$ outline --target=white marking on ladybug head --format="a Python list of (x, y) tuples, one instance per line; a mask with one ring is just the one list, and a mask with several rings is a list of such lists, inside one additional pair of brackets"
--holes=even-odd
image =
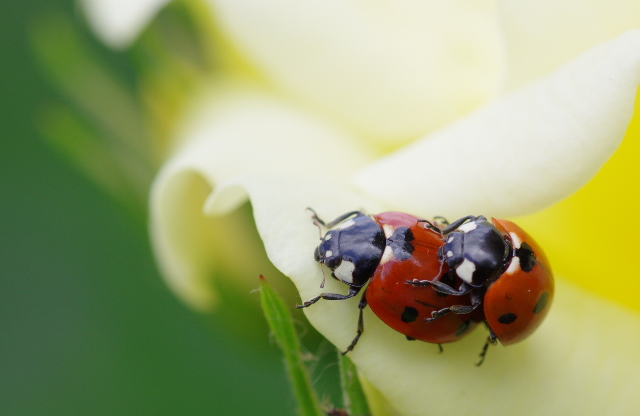
[(505, 273), (511, 275), (512, 275), (520, 270), (520, 261), (519, 257), (515, 256), (514, 256), (511, 261)]
[(340, 265), (334, 271), (334, 275), (339, 279), (347, 283), (353, 283), (353, 271), (355, 270), (355, 266), (352, 262), (346, 261), (342, 261)]
[(474, 271), (475, 273), (476, 268), (475, 264), (471, 261), (466, 258), (456, 269), (457, 275), (463, 280), (468, 283), (472, 283), (473, 277)]
[(324, 238), (324, 241), (328, 241), (332, 238), (333, 234), (331, 233), (327, 233)]
[(393, 250), (391, 246), (386, 246), (382, 256), (379, 264), (382, 265), (393, 259), (394, 255)]
[(514, 247), (517, 249), (521, 248), (521, 241), (516, 233), (512, 232), (509, 233), (509, 234), (512, 240)]
[(449, 252), (448, 250), (446, 254), (447, 256), (448, 257), (452, 257), (453, 255), (453, 253), (450, 249)]
[(356, 222), (352, 219), (342, 223), (335, 226), (334, 229), (344, 229), (353, 226), (355, 223)]
[(385, 235), (385, 238), (390, 238), (393, 234), (395, 230), (395, 229), (392, 225), (388, 224), (383, 224), (382, 227), (383, 230)]
[(451, 243), (454, 239), (454, 238), (453, 234), (452, 237), (451, 235), (447, 241), (447, 243)]
[(331, 257), (333, 253), (331, 252), (333, 251), (329, 250), (325, 252), (325, 258)]
[(470, 231), (474, 230), (478, 227), (477, 226), (476, 222), (472, 221), (462, 225), (456, 230), (466, 233)]

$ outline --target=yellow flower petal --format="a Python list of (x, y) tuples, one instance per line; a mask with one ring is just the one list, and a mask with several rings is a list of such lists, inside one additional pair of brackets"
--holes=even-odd
[(415, 0), (402, 2), (369, 2), (330, 0), (310, 2), (281, 0), (269, 1), (210, 0), (221, 28), (228, 38), (270, 81), (305, 104), (321, 111), (387, 148), (395, 147), (448, 123), (488, 100), (495, 94), (502, 77), (502, 44), (494, 1), (481, 1), (471, 5), (466, 1)]
[(635, 260), (640, 250), (640, 222), (637, 218), (640, 207), (640, 196), (637, 191), (640, 186), (640, 106), (636, 105), (636, 112), (623, 143), (618, 151), (591, 182), (573, 196), (546, 210), (527, 217), (518, 219), (518, 223), (527, 229), (535, 230), (535, 238), (544, 248), (557, 273), (565, 276), (573, 282), (601, 296), (611, 299), (640, 313), (640, 283), (635, 266)]
[(640, 27), (640, 2), (633, 0), (592, 0), (587, 3), (577, 0), (544, 0), (535, 2), (524, 0), (501, 0), (499, 4), (500, 14), (507, 44), (507, 64), (508, 68), (507, 83), (508, 87), (517, 87), (553, 71), (569, 60), (574, 58), (596, 44), (613, 39), (628, 30)]
[[(211, 308), (216, 298), (210, 281), (216, 267), (213, 252), (217, 244), (225, 244), (224, 236), (216, 233), (220, 228), (213, 225), (203, 211), (206, 199), (217, 186), (238, 175), (257, 174), (289, 173), (296, 176), (317, 175), (318, 180), (312, 185), (331, 193), (331, 182), (349, 175), (370, 160), (366, 150), (349, 145), (353, 140), (338, 130), (280, 102), (257, 93), (231, 87), (227, 89), (217, 89), (210, 94), (218, 99), (202, 109), (182, 134), (185, 145), (162, 170), (154, 182), (151, 198), (151, 226), (152, 240), (164, 277), (179, 296), (201, 310)], [(218, 211), (232, 210), (246, 200), (246, 195), (238, 193), (231, 200), (227, 193), (224, 208), (217, 207)], [(323, 157), (327, 152), (331, 153), (331, 158)], [(272, 198), (283, 197), (273, 193)]]
[[(403, 416), (508, 415), (546, 416), (551, 415), (635, 415), (640, 405), (637, 389), (640, 382), (640, 361), (637, 352), (640, 348), (640, 316), (559, 280), (553, 308), (544, 324), (529, 339), (509, 347), (490, 347), (486, 361), (480, 368), (473, 366), (487, 333), (480, 329), (461, 341), (445, 345), (443, 354), (439, 354), (436, 345), (406, 341), (403, 336), (389, 329), (371, 313), (365, 314), (365, 332), (351, 357), (359, 369)], [(337, 320), (345, 318), (332, 314), (333, 304), (320, 311)], [(354, 312), (350, 318), (354, 333), (357, 316)], [(322, 333), (331, 333), (331, 324), (327, 324)], [(338, 342), (348, 342), (349, 336), (345, 333)], [(308, 316), (315, 323), (310, 310)], [(350, 307), (355, 310), (357, 301)]]
[[(464, 415), (526, 414), (530, 416), (555, 414), (572, 415), (596, 414), (631, 415), (640, 407), (637, 386), (640, 381), (640, 316), (573, 286), (559, 279), (552, 311), (539, 330), (526, 340), (509, 347), (490, 347), (485, 363), (479, 368), (474, 365), (487, 335), (485, 330), (479, 329), (461, 341), (445, 345), (442, 354), (434, 344), (407, 341), (404, 336), (384, 324), (368, 308), (365, 312), (365, 331), (351, 357), (369, 382), (385, 397), (375, 402), (381, 407), (395, 408), (404, 416), (424, 415), (437, 416)], [(221, 187), (210, 201), (207, 211), (214, 210), (218, 201), (224, 205), (227, 191), (234, 194), (240, 189), (251, 198), (257, 226), (271, 261), (295, 282), (303, 301), (322, 292), (346, 293), (346, 286), (330, 278), (320, 290), (322, 275), (319, 265), (313, 261), (312, 251), (319, 241), (317, 231), (303, 207), (308, 203), (314, 206), (322, 216), (328, 219), (354, 206), (362, 206), (374, 213), (384, 208), (359, 197), (339, 181), (329, 182), (330, 187), (320, 188), (306, 178), (277, 174), (239, 176)], [(321, 301), (305, 310), (310, 322), (339, 348), (345, 348), (355, 336), (358, 316), (358, 298), (344, 301)]]
[(508, 95), (443, 130), (429, 136), (367, 167), (355, 177), (355, 184), (383, 201), (392, 201), (397, 208), (413, 213), (459, 217), (473, 212), (502, 217), (527, 214), (542, 209), (573, 193), (589, 181), (619, 146), (633, 114), (636, 93), (640, 80), (640, 29), (604, 44), (599, 45), (546, 78)]

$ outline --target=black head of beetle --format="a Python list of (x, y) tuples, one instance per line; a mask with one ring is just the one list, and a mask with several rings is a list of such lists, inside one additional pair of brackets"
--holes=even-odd
[(322, 237), (321, 242), (314, 252), (314, 257), (316, 261), (324, 265), (332, 271), (332, 276), (346, 284), (356, 287), (361, 287), (372, 277), (379, 263), (386, 245), (386, 240), (383, 230), (377, 222), (362, 213), (358, 212), (355, 217), (344, 219), (338, 223)]
[(482, 216), (475, 217), (469, 216), (456, 221), (443, 230), (445, 237), (445, 243), (440, 250), (441, 259), (447, 263), (463, 281), (474, 287), (480, 287), (489, 284), (498, 276), (504, 265), (508, 263), (511, 251), (509, 242), (492, 223)]

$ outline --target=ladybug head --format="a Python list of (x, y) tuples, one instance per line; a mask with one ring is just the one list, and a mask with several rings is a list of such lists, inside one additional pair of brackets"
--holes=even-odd
[(360, 215), (339, 224), (327, 232), (314, 252), (314, 257), (316, 261), (324, 265), (332, 271), (332, 276), (346, 284), (357, 287), (363, 286), (372, 276), (381, 259), (386, 241), (382, 227), (369, 217), (364, 215)]
[(474, 287), (481, 287), (493, 282), (510, 255), (508, 243), (499, 230), (484, 217), (471, 217), (471, 221), (465, 222), (469, 217), (462, 218), (454, 223), (456, 227), (447, 234), (445, 244), (441, 247), (440, 256), (456, 273), (462, 280)]
[(326, 265), (330, 270), (334, 271), (341, 263), (342, 259), (340, 255), (339, 238), (337, 238), (339, 234), (339, 230), (330, 230), (322, 239), (320, 245), (314, 250), (314, 257), (317, 262)]

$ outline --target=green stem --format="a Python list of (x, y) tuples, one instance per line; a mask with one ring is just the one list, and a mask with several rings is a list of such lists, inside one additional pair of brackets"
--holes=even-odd
[(285, 355), (285, 363), (287, 371), (298, 405), (299, 415), (304, 416), (324, 416), (327, 414), (322, 410), (317, 394), (313, 388), (308, 370), (303, 362), (301, 348), (293, 323), (291, 315), (284, 302), (265, 279), (261, 275), (261, 301), (263, 310), (269, 326), (277, 343)]
[(343, 394), (343, 398), (344, 404), (350, 416), (369, 416), (372, 414), (369, 408), (368, 403), (358, 376), (356, 367), (348, 357), (338, 352), (340, 371), (341, 383)]

